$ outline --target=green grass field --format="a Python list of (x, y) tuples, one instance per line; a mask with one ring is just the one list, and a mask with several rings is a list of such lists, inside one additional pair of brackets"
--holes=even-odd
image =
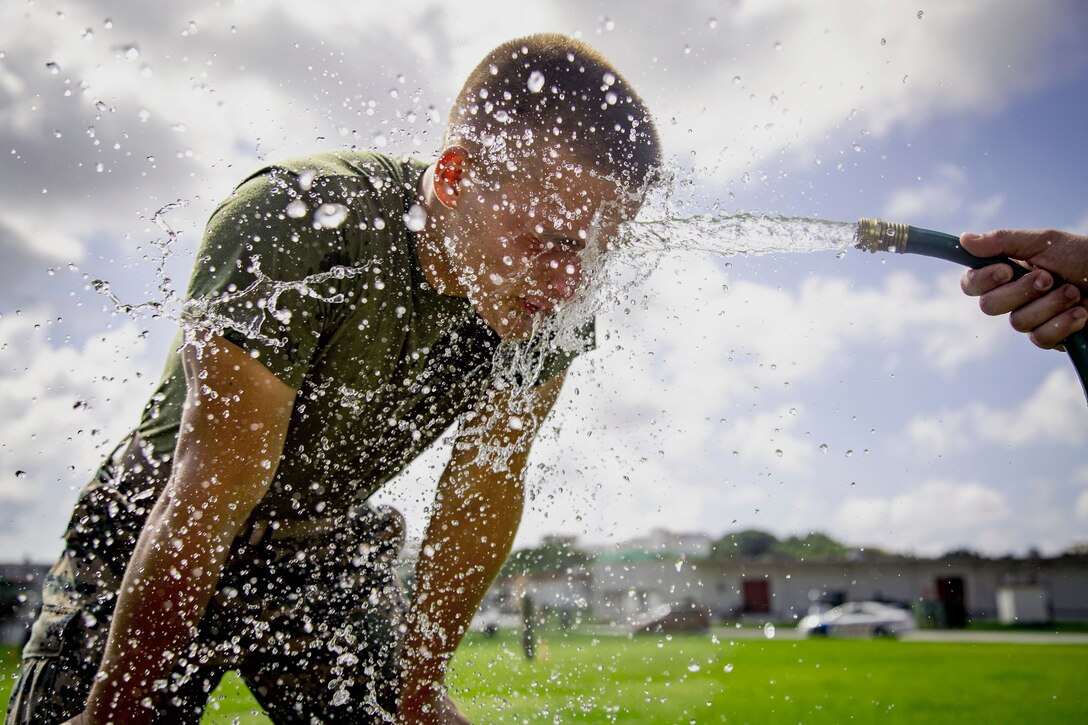
[[(514, 633), (490, 641), (474, 635), (460, 648), (449, 685), (466, 713), (477, 723), (602, 722), (646, 723), (725, 722), (750, 723), (819, 723), (864, 722), (989, 723), (1013, 722), (1088, 723), (1088, 645), (977, 644), (847, 640), (728, 640), (728, 633), (719, 633), (716, 640), (703, 636), (630, 638), (550, 634), (535, 663), (524, 660)], [(205, 723), (265, 723), (241, 681), (229, 676), (215, 693)], [(18, 663), (15, 649), (0, 650), (0, 674), (4, 690), (0, 701), (5, 704)]]

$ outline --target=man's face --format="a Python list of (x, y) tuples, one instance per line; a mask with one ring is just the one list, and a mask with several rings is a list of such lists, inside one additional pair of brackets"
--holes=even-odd
[(576, 295), (583, 284), (583, 270), (589, 256), (603, 251), (616, 235), (619, 224), (637, 211), (637, 204), (627, 198), (618, 184), (585, 171), (574, 161), (566, 162), (560, 157), (543, 159), (522, 159), (515, 169), (475, 175), (475, 179), (462, 190), (448, 244), (458, 276), (478, 314), (504, 339), (523, 340), (531, 335), (535, 318), (550, 315)]

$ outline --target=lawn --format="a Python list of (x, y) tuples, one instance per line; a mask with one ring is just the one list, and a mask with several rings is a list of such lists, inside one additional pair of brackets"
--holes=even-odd
[[(535, 663), (523, 659), (515, 634), (492, 640), (471, 636), (458, 654), (449, 684), (465, 712), (479, 723), (574, 722), (677, 723), (687, 722), (814, 723), (864, 722), (989, 723), (1011, 722), (1088, 723), (1088, 645), (980, 644), (842, 640), (729, 640), (727, 630), (714, 637), (688, 636), (637, 638), (549, 634)], [(216, 692), (205, 723), (264, 723), (240, 681), (230, 676)], [(16, 667), (16, 652), (0, 650), (1, 702), (5, 702)]]

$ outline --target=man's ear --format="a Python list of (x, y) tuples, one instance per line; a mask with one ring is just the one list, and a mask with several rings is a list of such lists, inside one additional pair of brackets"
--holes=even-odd
[(470, 159), (468, 151), (462, 146), (455, 145), (445, 148), (436, 165), (433, 180), (435, 195), (445, 208), (455, 208), (462, 190), (463, 179), (468, 172), (468, 167)]

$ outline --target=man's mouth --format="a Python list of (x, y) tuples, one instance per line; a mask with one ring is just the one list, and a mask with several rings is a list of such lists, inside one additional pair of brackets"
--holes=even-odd
[(523, 297), (518, 299), (523, 311), (531, 315), (542, 313), (549, 316), (555, 309), (555, 304), (549, 300), (543, 299), (532, 299)]

